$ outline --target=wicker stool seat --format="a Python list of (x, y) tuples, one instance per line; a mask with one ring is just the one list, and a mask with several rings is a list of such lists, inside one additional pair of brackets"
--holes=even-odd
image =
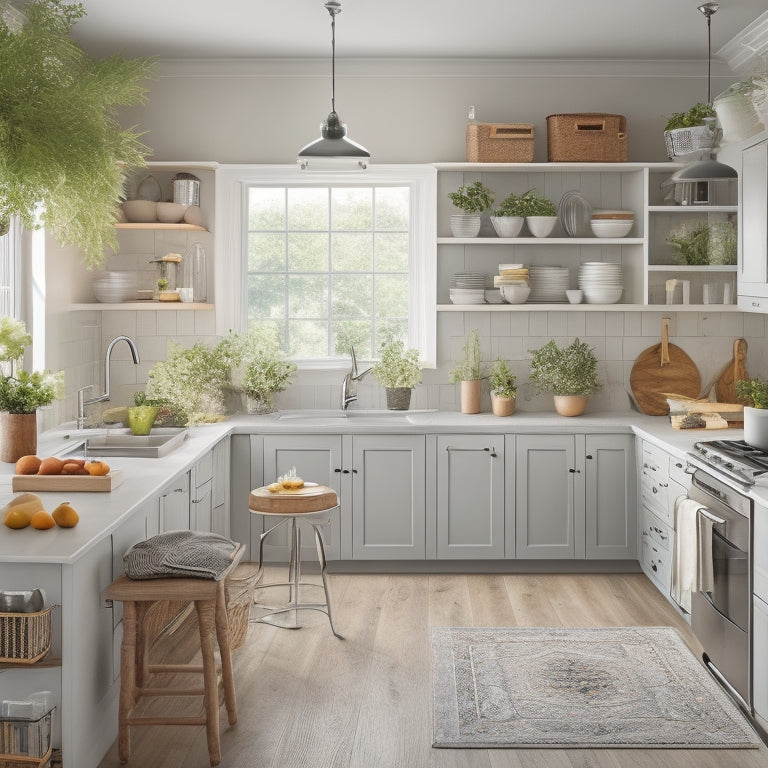
[[(259, 559), (259, 572), (263, 573), (264, 560), (263, 556), (264, 542), (270, 534), (285, 523), (290, 522), (291, 546), (288, 581), (273, 583), (257, 583), (256, 591), (277, 587), (289, 587), (288, 603), (277, 606), (262, 606), (266, 611), (254, 621), (288, 629), (299, 629), (298, 612), (305, 610), (319, 611), (327, 615), (333, 635), (343, 639), (334, 627), (327, 573), (327, 565), (321, 527), (330, 524), (330, 514), (339, 505), (336, 492), (325, 486), (306, 482), (304, 487), (295, 491), (272, 493), (265, 486), (252, 490), (249, 495), (249, 508), (251, 512), (272, 519), (270, 527), (260, 534)], [(298, 522), (305, 522), (312, 526), (315, 538), (322, 584), (301, 581), (301, 529)], [(325, 602), (309, 602), (300, 599), (300, 592), (305, 588), (322, 588), (324, 593)], [(293, 623), (283, 623), (278, 617), (287, 614), (293, 614)]]
[[(244, 555), (245, 547), (238, 544), (230, 565), (219, 580), (200, 578), (166, 578), (134, 580), (122, 575), (104, 590), (104, 598), (123, 602), (123, 638), (121, 648), (121, 687), (120, 691), (118, 747), (121, 764), (127, 762), (130, 756), (130, 726), (145, 725), (205, 725), (210, 764), (214, 766), (220, 764), (219, 717), (219, 686), (214, 652), (216, 643), (220, 652), (223, 696), (230, 726), (237, 722), (237, 713), (226, 603), (226, 581)], [(157, 601), (175, 601), (194, 604), (198, 619), (202, 665), (186, 664), (164, 664), (150, 665), (148, 661), (149, 643), (144, 630), (144, 616)], [(169, 696), (201, 696), (204, 704), (204, 713), (198, 717), (159, 716), (139, 716), (132, 712), (141, 697), (165, 697)], [(202, 673), (204, 686), (187, 688), (148, 686), (150, 674), (163, 672), (182, 673)]]

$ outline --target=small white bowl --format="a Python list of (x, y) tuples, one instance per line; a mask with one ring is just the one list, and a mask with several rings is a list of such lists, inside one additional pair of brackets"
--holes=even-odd
[(554, 229), (557, 222), (557, 216), (528, 216), (525, 220), (530, 232), (534, 237), (541, 238), (548, 237)]
[(158, 221), (165, 223), (180, 223), (184, 218), (188, 206), (184, 204), (169, 202), (158, 202), (156, 205), (156, 213)]
[(573, 289), (571, 290), (566, 290), (566, 295), (568, 299), (571, 304), (580, 304), (583, 299), (583, 291), (580, 289)]
[(584, 297), (587, 304), (611, 304), (616, 303), (620, 300), (623, 290), (622, 286), (601, 286), (597, 287), (583, 288)]
[(522, 229), (525, 219), (524, 217), (498, 217), (490, 216), (491, 222), (498, 236), (504, 238), (508, 238), (517, 237)]
[(191, 225), (202, 226), (203, 222), (203, 216), (200, 207), (196, 205), (188, 205), (184, 215), (184, 222)]
[(123, 202), (122, 207), (124, 214), (129, 222), (140, 223), (147, 223), (156, 221), (157, 211), (157, 203), (146, 200), (128, 200)]
[(603, 238), (618, 238), (625, 237), (631, 230), (634, 223), (632, 219), (592, 219), (590, 225), (593, 233), (596, 237)]
[(526, 301), (530, 293), (530, 286), (526, 284), (515, 284), (513, 285), (502, 285), (500, 288), (501, 294), (505, 302), (511, 304), (520, 304)]

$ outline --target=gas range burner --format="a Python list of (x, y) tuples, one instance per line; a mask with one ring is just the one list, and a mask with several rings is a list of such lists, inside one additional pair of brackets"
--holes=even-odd
[(739, 482), (746, 485), (768, 485), (768, 453), (752, 446), (742, 440), (715, 440), (698, 442), (694, 445), (695, 457), (708, 467), (718, 471)]

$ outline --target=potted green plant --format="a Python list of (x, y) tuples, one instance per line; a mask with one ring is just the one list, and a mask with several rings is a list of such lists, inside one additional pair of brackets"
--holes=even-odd
[(715, 123), (716, 113), (712, 106), (703, 102), (699, 102), (686, 111), (673, 113), (668, 117), (664, 130), (664, 136), (668, 157), (672, 159), (700, 150), (714, 147), (717, 137), (715, 130)]
[(36, 412), (39, 407), (49, 405), (63, 393), (63, 372), (53, 373), (49, 371), (31, 373), (19, 368), (25, 349), (32, 341), (24, 323), (7, 316), (0, 318), (0, 397), (0, 462), (16, 462), (22, 455), (35, 455), (37, 447), (37, 431)]
[(499, 237), (514, 237), (518, 236), (523, 226), (525, 219), (525, 215), (521, 201), (521, 196), (511, 193), (501, 201), (497, 208), (493, 210), (491, 217), (491, 222), (496, 232)]
[(241, 335), (233, 333), (221, 343), (225, 354), (232, 366), (232, 384), (244, 394), (246, 412), (253, 414), (272, 413), (275, 409), (271, 395), (286, 389), (296, 368), (295, 364), (285, 359), (281, 349), (278, 329), (274, 325), (262, 323), (253, 325), (246, 334)]
[(561, 416), (580, 416), (586, 409), (589, 395), (594, 394), (601, 389), (597, 373), (597, 361), (592, 347), (576, 338), (570, 345), (560, 349), (553, 339), (537, 350), (531, 350), (530, 381), (538, 392), (551, 391), (554, 396), (555, 409)]
[(536, 189), (530, 189), (520, 197), (518, 210), (524, 217), (529, 230), (534, 237), (548, 237), (553, 230), (557, 221), (557, 208), (551, 200), (539, 194)]
[(489, 383), (493, 415), (500, 416), (508, 416), (515, 412), (517, 387), (516, 382), (516, 377), (509, 368), (507, 361), (499, 357), (491, 366), (489, 373)]
[(452, 215), (450, 221), (453, 237), (474, 237), (478, 235), (481, 223), (480, 214), (492, 206), (495, 194), (480, 181), (475, 181), (474, 183), (460, 187), (454, 192), (449, 193), (448, 195), (455, 207), (465, 212), (464, 213)]
[(736, 229), (730, 221), (719, 221), (708, 224), (701, 224), (690, 227), (682, 227), (666, 236), (667, 241), (677, 248), (683, 263), (691, 266), (706, 265), (732, 265), (737, 263), (737, 238)]
[(481, 389), (483, 374), (483, 367), (481, 362), (480, 351), (479, 333), (477, 329), (473, 329), (465, 341), (462, 351), (462, 358), (450, 374), (452, 383), (460, 382), (461, 390), (460, 394), (461, 412), (469, 414), (474, 413), (479, 413), (481, 409)]
[(118, 108), (146, 101), (146, 89), (142, 83), (154, 70), (154, 61), (147, 59), (126, 60), (118, 54), (102, 60), (91, 59), (70, 36), (70, 29), (86, 14), (81, 3), (66, 4), (58, 0), (30, 0), (23, 9), (28, 22), (13, 30), (0, 13), (0, 154), (2, 169), (2, 188), (0, 192), (0, 229), (16, 214), (27, 229), (44, 226), (64, 245), (80, 246), (87, 264), (96, 266), (103, 261), (105, 245), (118, 249), (114, 226), (128, 168), (145, 165), (144, 154), (148, 151), (132, 129), (122, 130), (116, 118)]
[(768, 451), (768, 382), (760, 377), (746, 380), (742, 379), (735, 381), (735, 390), (738, 398), (745, 403), (744, 412), (744, 440), (750, 445), (760, 449)]
[(422, 381), (422, 372), (419, 362), (419, 352), (415, 349), (406, 349), (402, 340), (391, 340), (384, 343), (381, 350), (381, 359), (373, 366), (372, 375), (386, 388), (387, 408), (395, 410), (408, 410), (410, 403), (412, 389)]

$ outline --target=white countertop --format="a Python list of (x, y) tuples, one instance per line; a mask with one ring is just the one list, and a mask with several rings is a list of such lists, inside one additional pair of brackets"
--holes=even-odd
[[(673, 430), (666, 417), (651, 417), (635, 412), (588, 413), (574, 418), (560, 416), (553, 412), (536, 413), (519, 412), (509, 417), (496, 417), (489, 413), (469, 415), (457, 412), (415, 411), (401, 414), (359, 414), (346, 418), (319, 415), (314, 418), (278, 418), (274, 415), (254, 416), (238, 414), (221, 423), (190, 428), (188, 439), (177, 449), (164, 458), (108, 458), (110, 467), (124, 471), (123, 483), (110, 493), (40, 492), (45, 508), (51, 511), (62, 501), (70, 501), (80, 516), (80, 523), (73, 529), (34, 530), (30, 527), (15, 531), (0, 525), (0, 562), (72, 563), (126, 520), (143, 503), (157, 496), (162, 488), (175, 480), (221, 439), (231, 434), (263, 434), (298, 433), (313, 434), (428, 433), (515, 433), (528, 434), (633, 432), (679, 457), (684, 457), (696, 441), (719, 438), (742, 439), (742, 430)], [(37, 453), (41, 456), (55, 455), (66, 448), (65, 436), (72, 430), (56, 429), (41, 435)], [(0, 465), (0, 500), (3, 504), (12, 497), (11, 480), (14, 469), (12, 464)], [(756, 488), (753, 497), (768, 506), (768, 493)]]

